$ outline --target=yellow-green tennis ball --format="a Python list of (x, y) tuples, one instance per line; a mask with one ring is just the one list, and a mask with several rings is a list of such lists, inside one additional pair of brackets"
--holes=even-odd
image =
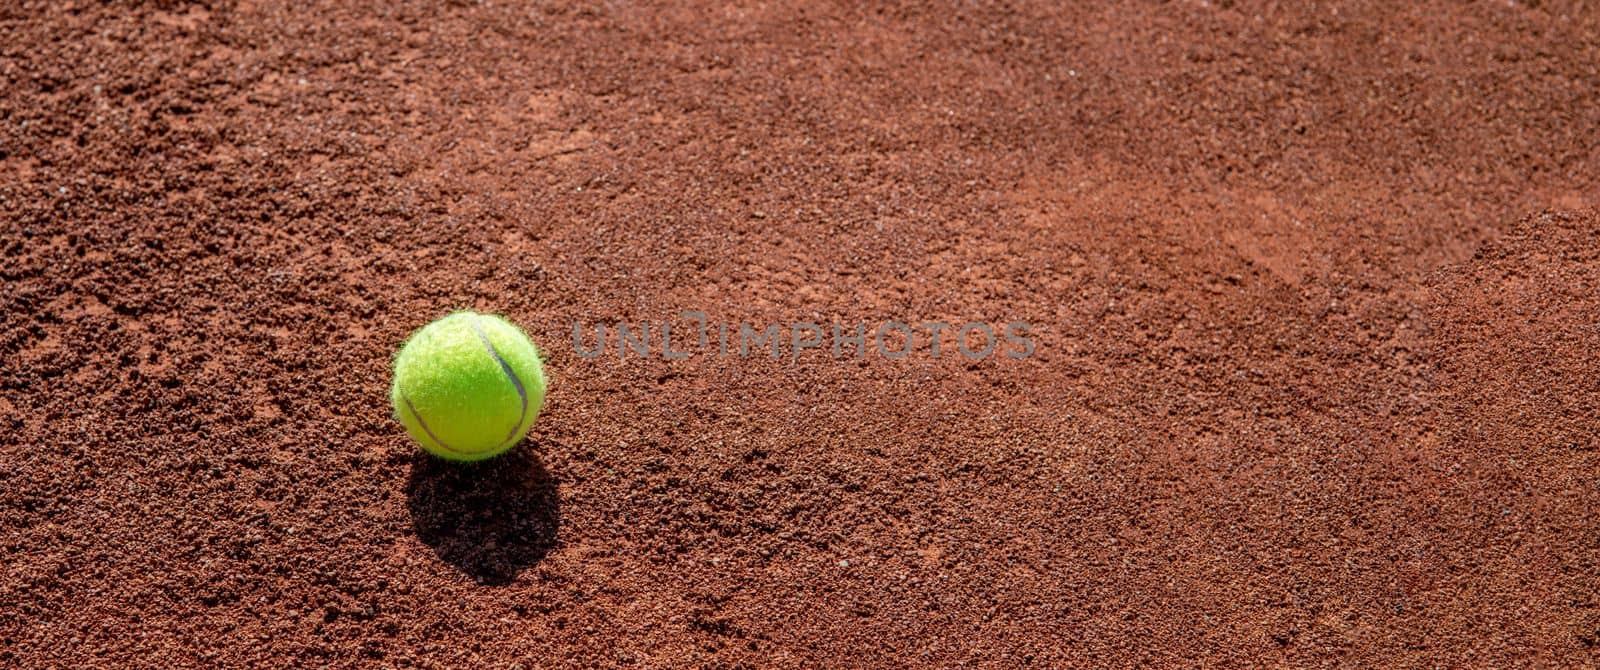
[(523, 331), (499, 316), (463, 311), (445, 316), (413, 333), (396, 356), (391, 394), (395, 415), (422, 449), (440, 458), (457, 461), (476, 461), (496, 456), (510, 449), (527, 433), (542, 407), (546, 384), (539, 352)]

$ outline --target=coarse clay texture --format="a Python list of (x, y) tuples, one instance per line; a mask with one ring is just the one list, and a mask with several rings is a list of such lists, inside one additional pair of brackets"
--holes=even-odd
[[(1600, 8), (1580, 2), (1145, 3), (122, 2), (0, 1), (0, 667), (842, 668), (847, 667), (1596, 667), (1600, 651)], [(389, 360), (409, 332), (456, 308), (505, 314), (545, 351), (550, 395), (530, 438), (508, 457), (465, 469), (424, 458), (389, 413)], [(691, 309), (713, 324), (1030, 322), (1036, 349), (1029, 358), (934, 356), (924, 329), (911, 356), (753, 355), (580, 355), (573, 327), (673, 323)]]

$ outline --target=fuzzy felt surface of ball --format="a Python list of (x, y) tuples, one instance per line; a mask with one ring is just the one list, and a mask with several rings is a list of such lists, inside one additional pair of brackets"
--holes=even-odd
[(547, 384), (538, 349), (521, 329), (499, 316), (462, 311), (447, 315), (414, 332), (395, 356), (391, 397), (395, 415), (422, 449), (445, 460), (476, 461), (490, 458), (510, 450), (526, 435), (542, 408)]

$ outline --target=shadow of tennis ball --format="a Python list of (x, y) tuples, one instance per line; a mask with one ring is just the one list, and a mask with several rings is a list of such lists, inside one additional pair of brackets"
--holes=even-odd
[(456, 464), (419, 454), (413, 462), (407, 493), (414, 531), (422, 542), (430, 546), (439, 558), (481, 583), (498, 585), (513, 582), (521, 570), (542, 560), (555, 547), (560, 519), (557, 485), (546, 471), (535, 453), (524, 446), (502, 457), (475, 464)]

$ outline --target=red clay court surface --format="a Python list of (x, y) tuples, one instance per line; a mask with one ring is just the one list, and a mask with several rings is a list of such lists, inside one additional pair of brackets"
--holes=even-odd
[[(10, 2), (0, 5), (0, 665), (10, 667), (1244, 667), (1595, 667), (1600, 661), (1600, 9), (1560, 2), (835, 4), (279, 3)], [(411, 330), (459, 307), (506, 314), (543, 346), (552, 386), (544, 414), (514, 456), (466, 470), (425, 459), (389, 414), (389, 358)], [(1032, 322), (1038, 350), (1029, 358), (912, 357), (579, 357), (573, 325), (659, 322), (696, 308), (715, 323)]]

